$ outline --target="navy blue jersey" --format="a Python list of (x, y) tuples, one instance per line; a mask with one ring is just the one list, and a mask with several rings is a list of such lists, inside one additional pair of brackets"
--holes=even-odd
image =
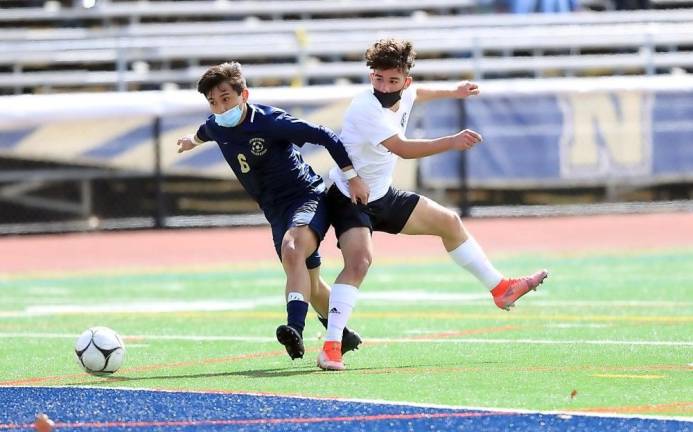
[(216, 124), (213, 115), (197, 130), (197, 137), (203, 141), (216, 141), (224, 157), (247, 192), (255, 199), (266, 214), (287, 205), (307, 193), (322, 193), (325, 189), (324, 182), (302, 158), (301, 154), (293, 147), (310, 143), (324, 146), (338, 165), (342, 168), (352, 164), (338, 136), (329, 129), (300, 120), (277, 108), (269, 106), (248, 104), (246, 116), (242, 123), (235, 127), (223, 127)]

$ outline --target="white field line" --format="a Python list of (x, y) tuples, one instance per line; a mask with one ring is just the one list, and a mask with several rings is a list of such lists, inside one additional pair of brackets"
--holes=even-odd
[(68, 304), (36, 305), (28, 306), (22, 311), (0, 311), (0, 317), (16, 317), (39, 316), (70, 314), (96, 314), (119, 313), (156, 313), (214, 311), (245, 311), (257, 309), (262, 306), (270, 306), (282, 304), (282, 296), (273, 296), (244, 300), (237, 300), (233, 301), (223, 300), (188, 301), (152, 301), (138, 302), (87, 304)]
[[(469, 344), (523, 344), (546, 345), (620, 345), (631, 346), (635, 345), (646, 346), (693, 346), (693, 341), (658, 341), (636, 340), (560, 340), (538, 339), (508, 339), (462, 338), (429, 339), (423, 338), (367, 338), (364, 342), (383, 343), (446, 343)], [(163, 340), (192, 341), (229, 341), (258, 343), (273, 342), (277, 339), (273, 337), (249, 336), (208, 336), (186, 335), (121, 335), (125, 339), (137, 340), (137, 342)], [(78, 334), (59, 333), (12, 332), (0, 332), (0, 338), (58, 338), (77, 338)]]
[(545, 345), (620, 345), (631, 346), (635, 345), (650, 346), (693, 346), (693, 341), (657, 341), (635, 340), (554, 340), (532, 339), (497, 339), (463, 338), (430, 339), (420, 338), (369, 338), (364, 340), (365, 342), (384, 343), (448, 343), (471, 344), (522, 344)]
[[(608, 328), (613, 326), (611, 324), (591, 323), (549, 323), (544, 325), (544, 327), (549, 328), (569, 329), (574, 328)], [(439, 333), (439, 330), (434, 330), (426, 329), (428, 330), (418, 329), (411, 329), (403, 332), (404, 334), (409, 335), (423, 335)]]
[[(0, 318), (43, 316), (68, 314), (153, 313), (223, 311), (253, 310), (265, 306), (283, 305), (285, 299), (280, 295), (237, 300), (213, 299), (194, 301), (139, 301), (115, 303), (81, 304), (54, 304), (30, 305), (21, 310), (0, 310)], [(387, 292), (362, 292), (359, 296), (359, 302), (371, 304), (416, 303), (429, 303), (483, 305), (491, 303), (489, 293), (434, 293), (422, 291), (389, 291)], [(677, 308), (693, 306), (693, 302), (667, 301), (629, 301), (551, 300), (536, 299), (541, 293), (533, 294), (526, 303), (533, 306), (570, 307), (666, 307)]]
[[(224, 391), (174, 390), (167, 389), (111, 387), (98, 385), (97, 389), (106, 389), (129, 392), (151, 392), (174, 393), (207, 394), (239, 394), (263, 397), (277, 397), (307, 400), (331, 400), (345, 402), (372, 404), (379, 404), (391, 406), (405, 406), (457, 410), (467, 410), (494, 413), (507, 413), (553, 415), (566, 419), (573, 417), (595, 417), (654, 420), (668, 420), (682, 422), (693, 422), (693, 417), (686, 417), (609, 413), (597, 413), (562, 411), (540, 411), (523, 409), (479, 407), (475, 406), (444, 405), (402, 401), (391, 401), (372, 399), (313, 397), (291, 394), (287, 395), (279, 393), (273, 394), (238, 391)], [(95, 388), (88, 386), (52, 386), (50, 388), (73, 388), (91, 389)], [(12, 386), (26, 388), (38, 388), (35, 386)]]
[[(206, 342), (226, 341), (239, 342), (261, 343), (268, 342), (276, 342), (276, 337), (248, 336), (207, 336), (185, 335), (121, 335), (122, 339), (140, 342), (146, 341), (149, 342), (160, 340)], [(39, 339), (43, 338), (48, 339), (75, 339), (80, 335), (67, 333), (49, 333), (27, 332), (0, 332), (0, 339), (5, 338), (34, 338)]]
[(607, 328), (612, 326), (610, 324), (592, 323), (550, 323), (545, 325), (545, 327), (550, 328), (558, 328), (562, 329), (577, 328)]

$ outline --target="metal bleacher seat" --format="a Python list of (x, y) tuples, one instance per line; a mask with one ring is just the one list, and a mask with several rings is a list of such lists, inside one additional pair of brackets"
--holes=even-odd
[(403, 0), (376, 2), (369, 0), (328, 1), (316, 0), (287, 0), (255, 1), (215, 0), (189, 1), (127, 1), (121, 2), (101, 0), (96, 8), (78, 8), (43, 7), (7, 9), (0, 16), (0, 22), (32, 22), (55, 23), (80, 20), (85, 23), (100, 23), (115, 20), (124, 20), (132, 24), (152, 20), (158, 21), (163, 18), (176, 19), (202, 18), (221, 19), (241, 19), (248, 16), (260, 16), (279, 20), (298, 17), (305, 19), (328, 16), (332, 17), (359, 14), (395, 15), (420, 10), (442, 11), (444, 12), (468, 10), (477, 6), (476, 0)]
[[(356, 11), (376, 10), (359, 0), (347, 2), (179, 2), (137, 3), (127, 8), (123, 4), (111, 3), (98, 10), (65, 10), (62, 19), (127, 17), (130, 24), (118, 26), (43, 29), (5, 28), (0, 37), (0, 93), (17, 93), (44, 87), (120, 89), (159, 88), (166, 82), (191, 87), (208, 64), (233, 59), (246, 63), (245, 72), (251, 84), (274, 83), (323, 83), (346, 77), (356, 82), (365, 79), (366, 71), (360, 59), (367, 46), (380, 37), (392, 35), (413, 40), (419, 57), (415, 71), (418, 78), (489, 78), (509, 76), (572, 76), (578, 74), (654, 73), (693, 66), (693, 10), (556, 14), (522, 16), (500, 15), (427, 15), (414, 13), (417, 3), (421, 9), (465, 7), (467, 1), (386, 2), (412, 14), (403, 17), (273, 20), (253, 19), (209, 22), (141, 23), (142, 19), (155, 14), (193, 19), (210, 15), (210, 5), (216, 5), (217, 17), (238, 17), (251, 13), (262, 15), (268, 10), (267, 3), (275, 3), (275, 15), (339, 14), (347, 3)], [(0, 22), (19, 19), (50, 20), (47, 12), (16, 9), (14, 15), (0, 14)], [(192, 12), (192, 3), (197, 3), (198, 12)]]

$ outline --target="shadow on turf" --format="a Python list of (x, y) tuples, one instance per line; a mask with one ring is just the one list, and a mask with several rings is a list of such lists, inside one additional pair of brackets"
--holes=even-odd
[(122, 375), (105, 377), (102, 381), (87, 381), (65, 384), (69, 386), (78, 386), (91, 384), (146, 381), (153, 380), (181, 379), (216, 378), (225, 377), (242, 376), (258, 378), (271, 377), (284, 377), (310, 374), (320, 371), (316, 369), (303, 369), (301, 370), (284, 368), (280, 369), (254, 370), (230, 372), (204, 373), (190, 374), (168, 375), (145, 376), (141, 377), (133, 376), (126, 376)]
[[(104, 376), (102, 381), (86, 381), (70, 383), (66, 383), (67, 386), (78, 386), (100, 384), (106, 384), (122, 382), (131, 382), (155, 380), (182, 379), (214, 378), (239, 376), (249, 378), (263, 378), (286, 377), (315, 374), (316, 373), (326, 373), (330, 374), (336, 372), (323, 371), (313, 366), (305, 366), (299, 369), (295, 368), (279, 368), (259, 369), (225, 372), (188, 374), (170, 375), (145, 376), (141, 377), (120, 375), (116, 376)], [(351, 368), (342, 373), (364, 371), (373, 372), (392, 373), (399, 369), (426, 368), (426, 365), (399, 365), (401, 366), (383, 368), (379, 367), (373, 367)]]

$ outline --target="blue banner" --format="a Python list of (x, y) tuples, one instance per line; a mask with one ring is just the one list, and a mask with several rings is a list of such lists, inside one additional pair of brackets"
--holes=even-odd
[[(614, 181), (629, 183), (652, 183), (660, 181), (690, 181), (693, 177), (693, 92), (602, 91), (568, 93), (513, 96), (485, 96), (469, 99), (463, 109), (453, 101), (442, 101), (428, 104), (417, 112), (418, 125), (410, 134), (423, 130), (430, 137), (453, 133), (460, 129), (460, 118), (466, 118), (466, 127), (481, 132), (485, 142), (466, 153), (469, 185), (483, 187), (532, 187), (606, 183)], [(422, 185), (434, 187), (454, 187), (460, 183), (460, 153), (452, 152), (424, 159), (420, 167)]]

